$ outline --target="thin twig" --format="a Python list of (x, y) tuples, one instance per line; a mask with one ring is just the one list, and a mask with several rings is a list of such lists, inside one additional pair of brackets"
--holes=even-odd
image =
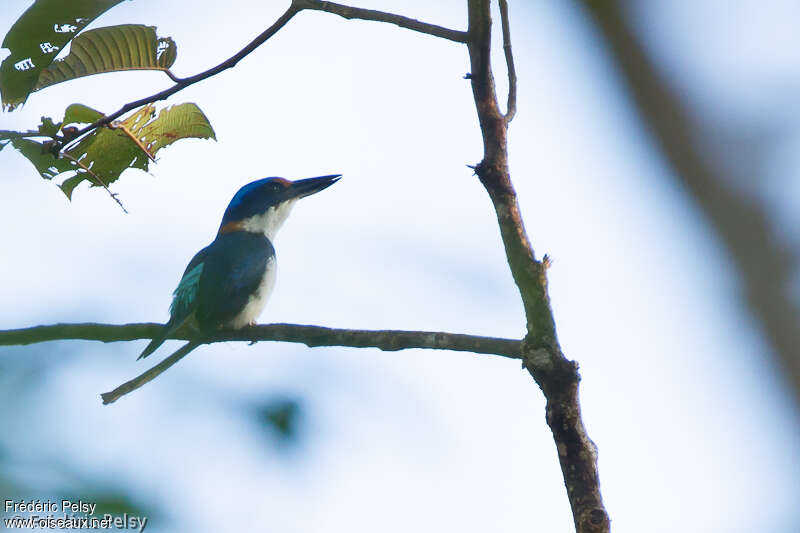
[(95, 173), (87, 166), (77, 159), (66, 152), (60, 152), (58, 156), (64, 157), (70, 160), (80, 167), (96, 179), (99, 185), (100, 185), (107, 191), (110, 196), (120, 207), (127, 215), (128, 212), (116, 194), (111, 192), (107, 184)]
[[(394, 351), (408, 349), (437, 349), (497, 355), (517, 359), (521, 358), (521, 345), (519, 340), (440, 332), (393, 330), (366, 330), (338, 329), (307, 325), (282, 324), (256, 325), (255, 326), (231, 331), (224, 331), (203, 340), (207, 343), (231, 341), (275, 341), (305, 344), (310, 347), (337, 346), (364, 348), (375, 348), (385, 351)], [(162, 332), (163, 325), (152, 323), (136, 323), (120, 325), (88, 323), (46, 325), (0, 331), (0, 345), (24, 345), (57, 340), (93, 340), (105, 342), (127, 341), (154, 338)], [(193, 340), (189, 331), (178, 330), (169, 339)]]
[(195, 341), (191, 341), (158, 364), (138, 376), (119, 386), (110, 392), (102, 393), (101, 397), (104, 405), (110, 404), (118, 399), (122, 396), (131, 392), (139, 388), (152, 380), (172, 366), (202, 343)]
[(143, 105), (166, 99), (170, 96), (198, 82), (206, 79), (234, 66), (242, 59), (248, 55), (265, 42), (284, 26), (301, 9), (293, 3), (272, 25), (254, 39), (246, 46), (234, 55), (216, 66), (196, 75), (185, 78), (176, 78), (177, 82), (171, 87), (147, 97), (128, 103), (115, 112), (110, 114), (79, 130), (75, 137), (75, 141), (97, 128), (103, 126), (118, 118), (124, 114)]
[(301, 9), (305, 9), (329, 12), (347, 19), (355, 19), (391, 23), (403, 28), (419, 32), (460, 43), (466, 43), (469, 37), (467, 32), (455, 30), (409, 18), (401, 15), (374, 10), (359, 8), (325, 1), (311, 0), (293, 0), (292, 5)]
[(499, 4), (503, 39), (503, 47), (507, 66), (508, 78), (508, 92), (507, 109), (504, 116), (507, 124), (514, 118), (516, 113), (517, 87), (517, 79), (511, 45), (509, 17), (507, 0), (499, 0)]
[(51, 137), (41, 133), (37, 130), (30, 130), (25, 132), (21, 132), (9, 130), (0, 130), (0, 140), (24, 138), (35, 137)]
[(166, 69), (163, 71), (173, 82), (178, 83), (183, 79), (177, 76), (168, 69)]

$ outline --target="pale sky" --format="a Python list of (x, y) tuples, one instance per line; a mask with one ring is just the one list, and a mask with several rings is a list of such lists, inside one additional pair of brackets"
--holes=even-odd
[[(212, 239), (228, 201), (241, 184), (266, 176), (297, 178), (342, 172), (338, 184), (299, 203), (276, 240), (279, 280), (261, 320), (354, 328), (424, 329), (512, 337), (524, 334), (522, 306), (507, 267), (490, 201), (466, 165), (478, 163), (482, 153), (464, 46), (387, 25), (348, 20), (319, 13), (302, 13), (236, 68), (173, 96), (167, 103), (196, 102), (209, 117), (219, 141), (184, 140), (162, 151), (149, 174), (129, 169), (113, 187), (131, 214), (125, 215), (101, 189), (77, 188), (71, 202), (9, 146), (0, 153), (0, 224), (6, 228), (0, 265), (0, 329), (48, 323), (165, 321), (172, 291), (191, 256)], [(518, 362), (485, 355), (428, 351), (388, 352), (269, 343), (203, 346), (152, 383), (108, 407), (97, 396), (148, 368), (135, 360), (146, 341), (108, 344), (68, 341), (0, 350), (0, 365), (10, 378), (0, 382), (0, 402), (9, 409), (0, 445), (24, 465), (19, 475), (47, 498), (61, 475), (53, 463), (128, 486), (140, 500), (167, 513), (146, 531), (464, 532), (571, 531), (572, 519), (540, 391)], [(800, 427), (766, 345), (740, 305), (738, 283), (721, 248), (650, 142), (585, 18), (570, 2), (511, 2), (512, 37), (519, 80), (519, 110), (508, 135), (511, 171), (533, 248), (554, 258), (549, 287), (562, 348), (581, 368), (584, 423), (599, 449), (602, 490), (615, 532), (669, 532), (791, 533), (800, 519)], [(759, 111), (758, 83), (797, 81), (797, 35), (781, 33), (791, 8), (759, 9), (764, 22), (745, 26), (746, 12), (705, 7), (700, 16), (721, 21), (714, 27), (691, 21), (691, 1), (657, 7), (644, 2), (635, 10), (651, 43), (685, 87), (718, 87), (717, 108)], [(112, 8), (89, 27), (139, 22), (178, 42), (177, 76), (195, 74), (230, 56), (275, 20), (289, 2), (176, 3), (136, 0)], [(65, 83), (32, 95), (23, 109), (0, 115), (0, 129), (27, 129), (76, 101), (106, 112), (168, 86), (169, 80), (160, 73), (121, 73)], [(299, 395), (306, 409), (303, 441), (294, 454), (275, 451), (242, 408), (276, 394)], [(360, 4), (460, 29), (466, 26), (465, 1), (411, 2), (377, 0)], [(796, 214), (798, 156), (784, 152), (774, 160), (775, 175), (796, 180), (776, 211)], [(0, 21), (2, 35), (30, 2), (6, 0)], [(506, 72), (498, 54), (494, 72), (504, 101)], [(33, 387), (19, 386), (27, 372), (46, 376)], [(154, 363), (179, 344), (171, 343), (146, 361)], [(760, 45), (771, 32), (784, 36), (772, 47)]]

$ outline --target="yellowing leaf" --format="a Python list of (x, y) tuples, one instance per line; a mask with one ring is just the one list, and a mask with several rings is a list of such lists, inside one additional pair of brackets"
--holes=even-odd
[[(155, 107), (151, 104), (144, 106), (119, 123), (115, 129), (101, 128), (84, 138), (72, 149), (67, 152), (68, 156), (78, 161), (92, 172), (88, 176), (86, 171), (80, 170), (77, 175), (62, 184), (62, 190), (69, 195), (75, 187), (84, 179), (96, 186), (98, 177), (106, 186), (118, 178), (126, 168), (137, 168), (147, 170), (149, 162), (148, 155), (140, 149), (139, 143), (153, 156), (159, 150), (180, 139), (189, 138), (215, 138), (214, 131), (202, 111), (194, 103), (186, 103), (162, 109), (156, 118)], [(138, 140), (138, 145), (131, 136)]]

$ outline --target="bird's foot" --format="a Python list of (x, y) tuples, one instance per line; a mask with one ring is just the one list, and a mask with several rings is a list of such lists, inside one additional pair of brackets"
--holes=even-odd
[[(257, 323), (256, 322), (255, 320), (248, 322), (248, 327), (255, 327)], [(251, 346), (257, 343), (259, 341), (253, 340), (248, 343), (249, 346)]]

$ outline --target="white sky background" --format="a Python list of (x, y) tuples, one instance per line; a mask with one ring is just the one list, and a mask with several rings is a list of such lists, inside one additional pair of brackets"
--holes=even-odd
[[(191, 255), (211, 240), (230, 196), (246, 182), (269, 175), (297, 178), (341, 172), (343, 181), (298, 205), (277, 240), (279, 283), (261, 320), (359, 328), (423, 329), (518, 337), (525, 331), (521, 303), (507, 268), (490, 201), (465, 164), (477, 164), (482, 153), (464, 46), (384, 25), (353, 21), (319, 13), (302, 13), (266, 44), (232, 70), (177, 94), (168, 103), (197, 102), (216, 129), (218, 141), (182, 141), (164, 150), (149, 174), (129, 169), (113, 187), (131, 213), (126, 216), (102, 190), (78, 187), (71, 202), (9, 146), (0, 155), (0, 224), (5, 227), (0, 268), (0, 329), (56, 322), (166, 321), (170, 294)], [(35, 356), (53, 366), (43, 387), (20, 398), (0, 389), (0, 402), (17, 407), (0, 442), (48, 476), (45, 456), (133, 486), (143, 500), (163, 506), (172, 521), (148, 524), (148, 531), (262, 530), (267, 531), (570, 531), (572, 520), (540, 391), (515, 360), (446, 352), (353, 350), (270, 343), (204, 346), (154, 382), (109, 407), (102, 406), (97, 395), (140, 373), (147, 365), (134, 361), (145, 341), (110, 344), (69, 342), (0, 350), (5, 363)], [(737, 280), (704, 222), (664, 169), (581, 13), (565, 2), (511, 2), (512, 36), (519, 78), (519, 111), (509, 133), (511, 168), (529, 234), (537, 253), (554, 257), (549, 283), (561, 342), (567, 355), (581, 362), (583, 412), (589, 434), (599, 446), (603, 494), (616, 532), (661, 531), (792, 532), (800, 519), (800, 431), (775, 366), (737, 297)], [(756, 48), (789, 16), (776, 7), (763, 24), (743, 25), (741, 12), (706, 8), (700, 15), (720, 20), (720, 30), (688, 23), (692, 2), (636, 12), (682, 82), (738, 87), (796, 74), (797, 69), (751, 69), (756, 54), (775, 65), (797, 65), (797, 37)], [(139, 0), (115, 7), (90, 26), (146, 22), (178, 42), (177, 76), (197, 73), (230, 56), (282, 13), (285, 2), (173, 3)], [(0, 129), (29, 129), (45, 114), (59, 119), (67, 105), (77, 101), (107, 112), (169, 85), (160, 73), (125, 73), (79, 80), (35, 93), (21, 110), (0, 115)], [(277, 392), (302, 394), (308, 411), (304, 444), (295, 455), (276, 454), (242, 414), (241, 406)], [(403, 2), (396, 0), (360, 4), (458, 28), (466, 28), (465, 1)], [(6, 0), (0, 18), (2, 35), (30, 2)], [(754, 105), (755, 90), (717, 93), (731, 107)], [(798, 159), (782, 153), (775, 175), (796, 177)], [(503, 99), (505, 70), (499, 54), (494, 68)], [(730, 62), (731, 46), (742, 63)]]

